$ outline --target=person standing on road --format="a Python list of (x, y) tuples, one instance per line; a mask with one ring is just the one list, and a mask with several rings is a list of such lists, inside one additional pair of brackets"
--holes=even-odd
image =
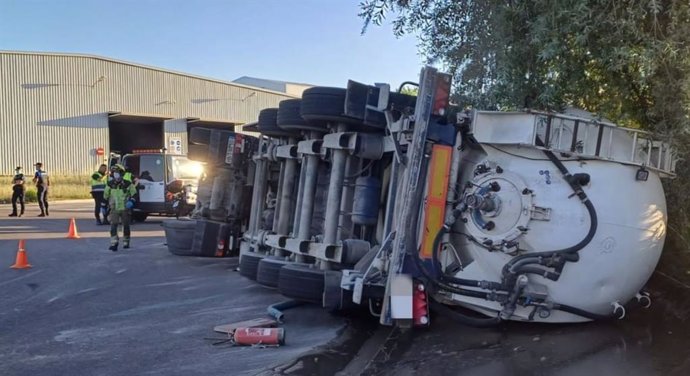
[[(24, 215), (25, 209), (24, 196), (26, 187), (25, 186), (25, 178), (21, 166), (17, 166), (15, 170), (15, 174), (12, 181), (13, 183), (12, 206), (12, 213), (8, 216), (15, 217)], [(21, 211), (18, 214), (17, 207), (17, 202), (19, 202)]]
[(38, 161), (35, 165), (36, 171), (34, 175), (33, 182), (36, 184), (37, 190), (38, 201), (41, 212), (40, 217), (49, 216), (48, 203), (48, 191), (50, 186), (50, 182), (48, 174), (46, 171), (42, 170), (42, 163)]
[(130, 248), (130, 210), (133, 206), (137, 191), (133, 183), (124, 180), (124, 169), (118, 167), (112, 173), (112, 179), (108, 182), (104, 192), (104, 199), (108, 202), (110, 209), (110, 220), (111, 224), (110, 233), (110, 250), (114, 252), (118, 250), (119, 242), (118, 227), (121, 222), (123, 229), (123, 248)]
[(101, 220), (102, 203), (104, 202), (104, 193), (106, 186), (108, 177), (107, 172), (107, 165), (101, 164), (98, 170), (92, 174), (90, 182), (91, 186), (91, 194), (95, 202), (94, 214), (98, 225), (109, 223), (104, 209), (103, 211), (104, 220)]

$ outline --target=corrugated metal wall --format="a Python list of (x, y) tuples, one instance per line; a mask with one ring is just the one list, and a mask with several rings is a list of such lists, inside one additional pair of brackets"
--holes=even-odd
[(18, 164), (29, 170), (29, 166), (38, 160), (44, 162), (46, 169), (54, 174), (83, 174), (91, 172), (101, 161), (95, 154), (95, 148), (108, 146), (108, 111), (166, 116), (175, 119), (166, 121), (166, 144), (170, 136), (182, 137), (186, 144), (186, 124), (183, 119), (189, 117), (243, 123), (255, 121), (259, 111), (267, 107), (276, 107), (281, 100), (292, 97), (256, 88), (246, 87), (96, 57), (67, 55), (0, 52), (0, 175), (10, 175)]

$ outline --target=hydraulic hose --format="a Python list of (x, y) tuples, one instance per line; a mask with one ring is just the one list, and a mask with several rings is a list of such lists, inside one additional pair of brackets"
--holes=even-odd
[[(553, 256), (559, 254), (566, 254), (575, 253), (582, 249), (590, 243), (596, 233), (598, 225), (597, 214), (593, 205), (579, 184), (572, 176), (563, 163), (549, 150), (542, 150), (547, 157), (557, 168), (562, 174), (574, 192), (586, 208), (590, 219), (590, 227), (588, 232), (584, 238), (575, 245), (562, 249), (542, 252), (532, 253), (516, 257), (506, 264), (503, 269), (503, 273), (504, 277), (510, 274), (515, 274), (516, 264), (525, 265), (533, 262), (522, 261), (531, 258), (544, 258)], [(537, 145), (543, 146), (541, 139), (537, 138)]]
[(474, 290), (466, 289), (450, 285), (439, 280), (433, 277), (426, 268), (423, 264), (418, 254), (412, 257), (417, 267), (426, 279), (435, 287), (440, 290), (458, 294), (461, 295), (473, 297), (490, 301), (494, 300), (489, 293)]
[(551, 280), (555, 281), (559, 278), (559, 274), (534, 266), (523, 266), (523, 267), (516, 269), (517, 274), (533, 274), (538, 275)]
[[(475, 287), (491, 290), (502, 290), (503, 288), (501, 283), (488, 281), (484, 281), (465, 279), (448, 276), (441, 270), (439, 258), (440, 245), (443, 237), (449, 230), (452, 223), (447, 223), (446, 222), (437, 233), (434, 239), (432, 249), (432, 265), (434, 273), (440, 277), (441, 281), (453, 284)], [(451, 216), (452, 222), (460, 215), (461, 210), (455, 209)]]
[(494, 317), (481, 318), (469, 316), (456, 311), (452, 309), (441, 303), (436, 302), (435, 300), (431, 299), (430, 302), (431, 309), (440, 313), (446, 314), (446, 315), (451, 317), (457, 321), (465, 325), (475, 327), (491, 327), (500, 324), (502, 320), (498, 316)]
[(562, 311), (587, 318), (594, 320), (605, 320), (615, 318), (616, 316), (615, 314), (609, 315), (602, 315), (593, 313), (574, 307), (568, 305), (560, 304), (555, 304), (553, 307), (554, 309)]

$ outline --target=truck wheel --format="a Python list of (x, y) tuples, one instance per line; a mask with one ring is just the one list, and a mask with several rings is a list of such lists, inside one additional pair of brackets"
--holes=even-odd
[(313, 87), (303, 91), (300, 115), (308, 122), (315, 125), (322, 126), (329, 122), (353, 123), (357, 120), (344, 116), (346, 89), (329, 87)]
[(239, 271), (241, 275), (252, 280), (256, 280), (257, 276), (257, 271), (259, 263), (265, 256), (252, 252), (240, 254)]
[(143, 222), (147, 219), (148, 215), (147, 213), (141, 212), (133, 212), (132, 215), (132, 220), (135, 222)]
[(282, 129), (288, 131), (308, 131), (325, 132), (328, 130), (321, 124), (308, 124), (300, 114), (302, 101), (299, 99), (288, 99), (280, 102), (277, 117), (277, 125)]
[(186, 256), (200, 256), (199, 252), (195, 252), (192, 246), (194, 234), (196, 226), (196, 220), (165, 220), (162, 225), (165, 231), (166, 241), (169, 252), (175, 255)]
[(267, 287), (278, 288), (280, 270), (284, 266), (291, 263), (283, 258), (273, 257), (266, 257), (261, 259), (257, 268), (257, 276), (256, 280), (258, 283)]
[(277, 120), (278, 108), (268, 108), (260, 111), (258, 119), (257, 127), (261, 133), (269, 137), (284, 137), (299, 136), (299, 134), (295, 132), (290, 132), (282, 129), (278, 127)]
[(211, 129), (207, 128), (199, 127), (192, 127), (189, 132), (189, 143), (197, 145), (209, 145), (210, 141), (211, 133)]
[(318, 304), (322, 304), (324, 289), (324, 271), (300, 264), (291, 264), (283, 266), (280, 270), (278, 286), (280, 293), (287, 297), (294, 299)]
[[(369, 122), (373, 120), (373, 124), (363, 124), (361, 119), (345, 116), (346, 96), (348, 91), (342, 88), (324, 87), (313, 87), (304, 91), (302, 96), (301, 111), (301, 115), (309, 124), (344, 123), (350, 125), (350, 130), (368, 132), (379, 132), (385, 128), (386, 124), (385, 117), (383, 114), (375, 119), (369, 119)], [(409, 104), (412, 97), (396, 93), (391, 93), (390, 98), (391, 103), (402, 103)], [(366, 103), (366, 96), (355, 98), (349, 98), (357, 102), (362, 102), (363, 107)], [(357, 95), (351, 92), (350, 95)]]

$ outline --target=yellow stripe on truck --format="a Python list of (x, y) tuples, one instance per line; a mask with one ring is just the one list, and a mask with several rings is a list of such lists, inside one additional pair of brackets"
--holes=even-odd
[(427, 194), (424, 212), (424, 223), (420, 255), (421, 258), (428, 259), (432, 259), (432, 250), (434, 238), (443, 225), (445, 217), (445, 210), (448, 192), (448, 188), (452, 150), (452, 146), (440, 145), (434, 145), (432, 149), (432, 154), (429, 169)]

